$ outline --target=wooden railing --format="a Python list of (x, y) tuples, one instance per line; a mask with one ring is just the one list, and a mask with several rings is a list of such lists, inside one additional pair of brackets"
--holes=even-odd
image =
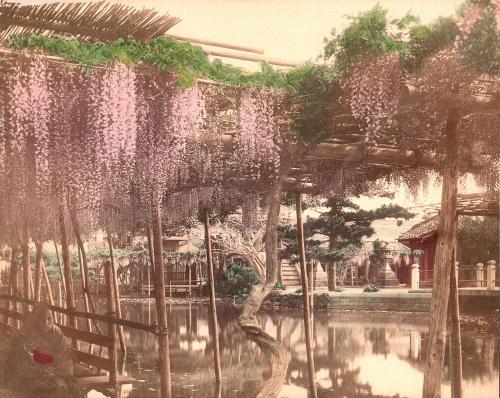
[[(65, 336), (71, 339), (74, 343), (72, 352), (73, 360), (96, 368), (99, 370), (105, 370), (109, 372), (109, 377), (105, 378), (93, 376), (79, 380), (81, 385), (103, 384), (104, 380), (107, 384), (114, 386), (118, 384), (133, 382), (132, 378), (118, 374), (118, 367), (115, 360), (117, 348), (116, 336), (112, 336), (90, 332), (85, 330), (75, 329), (64, 324), (64, 317), (58, 317), (63, 321), (56, 324)], [(76, 311), (71, 311), (67, 309), (56, 306), (48, 306), (54, 313), (64, 315), (71, 315), (75, 317), (93, 320), (103, 322), (108, 325), (122, 326), (145, 331), (152, 333), (157, 334), (157, 327), (119, 318), (112, 315), (107, 315)], [(26, 316), (22, 313), (7, 307), (13, 302), (16, 309), (18, 303), (22, 304), (35, 305), (35, 301), (15, 296), (0, 294), (0, 300), (8, 304), (4, 307), (0, 307), (0, 328), (9, 333), (15, 333), (20, 327), (21, 323), (25, 322)], [(109, 357), (106, 357), (83, 351), (78, 348), (81, 342), (105, 348)], [(102, 353), (103, 349), (98, 349), (99, 353)]]

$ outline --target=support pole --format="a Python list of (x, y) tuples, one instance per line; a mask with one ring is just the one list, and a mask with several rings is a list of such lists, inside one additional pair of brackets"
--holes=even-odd
[(63, 287), (64, 292), (66, 292), (66, 287), (64, 278), (64, 274), (62, 264), (60, 260), (58, 246), (56, 241), (54, 238), (54, 243), (56, 255), (57, 262), (60, 273), (60, 276)]
[(458, 273), (458, 267), (455, 262), (455, 249), (453, 257), (451, 274), (450, 287), (449, 309), (451, 321), (450, 356), (451, 368), (451, 398), (462, 398), (462, 365), (461, 342), (461, 335), (459, 315)]
[[(59, 206), (59, 223), (61, 239), (62, 253), (64, 272), (64, 277), (63, 279), (65, 287), (66, 297), (66, 306), (70, 313), (69, 315), (70, 327), (77, 329), (77, 322), (76, 317), (71, 313), (76, 310), (74, 295), (74, 290), (71, 267), (71, 262), (66, 224), (63, 211), (63, 206)], [(76, 347), (76, 340), (73, 338), (73, 346)]]
[(35, 258), (35, 271), (34, 294), (34, 301), (39, 302), (41, 293), (41, 285), (42, 273), (41, 269), (42, 265), (43, 244), (40, 240), (35, 240), (36, 253)]
[(46, 269), (44, 261), (42, 259), (41, 264), (41, 270), (46, 288), (47, 290), (48, 300), (50, 304), (50, 305), (54, 305), (54, 299), (49, 277)]
[(154, 208), (152, 213), (153, 219), (152, 239), (154, 252), (155, 268), (156, 273), (154, 278), (155, 286), (157, 315), (159, 330), (158, 334), (159, 346), (160, 373), (161, 387), (161, 398), (171, 398), (171, 385), (170, 364), (169, 341), (169, 334), (166, 313), (165, 283), (164, 276), (163, 248), (160, 206), (158, 203)]
[(205, 227), (205, 244), (207, 256), (208, 274), (210, 290), (210, 300), (211, 318), (213, 337), (214, 363), (215, 369), (216, 382), (221, 383), (221, 365), (219, 341), (217, 313), (215, 298), (215, 288), (213, 264), (211, 244), (210, 218), (209, 209), (205, 209), (204, 225)]
[[(89, 303), (87, 293), (86, 280), (84, 267), (83, 266), (82, 255), (79, 245), (78, 247), (78, 258), (79, 262), (80, 278), (82, 291), (84, 306), (86, 312), (89, 313), (90, 311)], [(87, 330), (92, 333), (92, 326), (90, 318), (86, 319), (87, 326)], [(92, 344), (90, 344), (91, 348)]]
[[(88, 274), (89, 276), (88, 263), (84, 243), (81, 234), (76, 211), (73, 206), (70, 206), (70, 212), (69, 210), (70, 218), (71, 222), (76, 239), (79, 252), (79, 260), (81, 277), (83, 294), (85, 309), (89, 313), (91, 308), (93, 314), (97, 312), (89, 287), (90, 284)], [(99, 324), (94, 320), (94, 325), (97, 331), (102, 334)], [(89, 322), (89, 329), (91, 332), (91, 327)]]
[[(16, 296), (18, 295), (18, 281), (17, 274), (19, 269), (18, 267), (17, 256), (19, 252), (19, 246), (13, 245), (11, 248), (11, 257), (9, 275), (9, 287), (8, 289), (9, 295)], [(8, 299), (7, 305), (7, 309), (10, 310), (12, 303), (16, 312), (17, 310), (17, 302), (12, 302)], [(9, 325), (9, 317), (5, 316), (5, 324)], [(19, 321), (13, 322), (18, 326)]]
[[(107, 233), (107, 239), (109, 248), (112, 273), (113, 288), (114, 290), (115, 307), (118, 318), (122, 318), (121, 305), (120, 294), (118, 284), (116, 262), (115, 264), (113, 245), (111, 235), (109, 231)], [(118, 333), (121, 351), (124, 355), (126, 352), (126, 348), (124, 336), (123, 327), (119, 325), (118, 329)]]
[(295, 196), (296, 202), (297, 227), (298, 233), (298, 241), (300, 260), (301, 277), (303, 294), (303, 300), (304, 322), (305, 328), (306, 346), (308, 366), (309, 381), (310, 385), (311, 398), (317, 398), (317, 391), (315, 375), (314, 356), (313, 357), (312, 344), (311, 317), (310, 311), (311, 307), (309, 299), (309, 292), (308, 279), (306, 267), (304, 240), (304, 235), (302, 219), (301, 198), (301, 193), (297, 191)]
[(446, 127), (446, 158), (443, 176), (443, 183), (439, 224), (434, 267), (429, 333), (426, 365), (424, 371), (424, 378), (422, 398), (439, 398), (441, 394), (441, 381), (446, 339), (446, 327), (448, 304), (450, 292), (450, 277), (452, 265), (452, 257), (456, 241), (457, 229), (457, 159), (458, 155), (457, 134), (457, 128), (460, 118), (459, 111), (455, 109), (449, 109)]
[[(30, 265), (29, 252), (29, 241), (28, 230), (26, 224), (23, 227), (21, 246), (21, 251), (22, 255), (21, 262), (23, 273), (23, 297), (27, 299), (31, 299), (30, 289), (31, 269)], [(27, 303), (23, 303), (23, 313), (26, 314), (29, 310), (29, 306)]]
[[(108, 354), (111, 364), (111, 368), (109, 376), (109, 381), (112, 389), (116, 389), (117, 385), (118, 371), (117, 348), (116, 345), (116, 324), (109, 322), (108, 325), (108, 331), (109, 335), (112, 339), (112, 343), (108, 350)], [(105, 270), (105, 278), (107, 301), (107, 311), (109, 316), (116, 317), (115, 303), (112, 270), (112, 266), (111, 262), (105, 262), (104, 266)]]

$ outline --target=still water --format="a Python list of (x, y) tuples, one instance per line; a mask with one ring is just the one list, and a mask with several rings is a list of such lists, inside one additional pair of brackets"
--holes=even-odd
[[(356, 312), (327, 312), (314, 314), (314, 354), (319, 397), (357, 398), (364, 397), (419, 398), (421, 394), (428, 319), (424, 315), (412, 314)], [(216, 393), (213, 368), (213, 356), (208, 317), (208, 306), (200, 303), (168, 306), (173, 397), (186, 398), (254, 398), (268, 376), (268, 363), (258, 347), (247, 340), (237, 324), (237, 311), (223, 306), (218, 307), (223, 380), (221, 394)], [(462, 333), (464, 398), (495, 398), (499, 397), (498, 342), (496, 327), (491, 327), (491, 321), (479, 316), (468, 319)], [(292, 355), (287, 376), (279, 398), (308, 398), (307, 358), (303, 322), (300, 312), (287, 311), (262, 313), (258, 320), (265, 331), (282, 342)], [(142, 382), (134, 386), (126, 385), (122, 387), (122, 397), (138, 398), (159, 397), (159, 378), (156, 371), (157, 353), (155, 336), (144, 332), (125, 329), (129, 352), (124, 371)], [(153, 323), (155, 319), (155, 307), (151, 304), (125, 305), (123, 316), (127, 319)], [(442, 398), (450, 397), (449, 353), (446, 351)]]

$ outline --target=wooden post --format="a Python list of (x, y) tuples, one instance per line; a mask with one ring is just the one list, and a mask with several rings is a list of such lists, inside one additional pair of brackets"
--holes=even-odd
[(42, 273), (41, 268), (43, 249), (43, 244), (40, 240), (35, 240), (36, 253), (35, 258), (35, 271), (34, 294), (34, 301), (39, 302), (41, 293), (41, 285)]
[(453, 256), (452, 267), (450, 279), (450, 290), (449, 307), (451, 322), (450, 354), (451, 372), (451, 398), (462, 398), (462, 366), (461, 343), (461, 335), (459, 315), (459, 304), (458, 281), (458, 263), (455, 262), (455, 250)]
[(165, 282), (164, 277), (163, 246), (160, 207), (158, 203), (153, 210), (153, 240), (154, 256), (156, 273), (154, 278), (156, 298), (157, 316), (159, 329), (158, 333), (159, 347), (160, 372), (161, 388), (161, 398), (171, 398), (171, 384), (170, 365), (169, 342), (169, 335), (166, 314)]
[[(62, 255), (64, 270), (64, 280), (66, 295), (66, 300), (67, 308), (70, 312), (69, 316), (70, 326), (77, 329), (77, 322), (76, 317), (71, 313), (76, 310), (74, 295), (74, 291), (71, 267), (71, 262), (66, 224), (63, 211), (64, 211), (62, 206), (60, 206), (59, 211), (59, 224), (60, 230), (62, 251)], [(73, 339), (73, 346), (76, 347), (77, 343), (75, 339)]]
[[(114, 255), (113, 246), (111, 235), (108, 230), (107, 235), (107, 239), (109, 248), (110, 256), (110, 260), (112, 272), (113, 287), (114, 291), (115, 305), (116, 311), (118, 318), (122, 318), (121, 305), (120, 295), (117, 277), (117, 271), (116, 264), (114, 259)], [(124, 336), (123, 327), (119, 325), (118, 329), (118, 333), (121, 351), (124, 355), (126, 352), (126, 348)]]
[(205, 209), (205, 216), (204, 220), (205, 232), (205, 244), (207, 256), (208, 275), (210, 291), (210, 299), (211, 319), (213, 335), (213, 339), (214, 361), (216, 381), (217, 383), (221, 383), (221, 365), (219, 341), (218, 328), (217, 314), (215, 298), (215, 288), (213, 264), (212, 258), (211, 241), (210, 222), (209, 209)]
[[(109, 376), (109, 381), (111, 388), (116, 389), (117, 385), (118, 371), (117, 352), (116, 341), (116, 324), (109, 322), (108, 325), (108, 331), (109, 335), (112, 339), (112, 343), (108, 350), (109, 358), (111, 362), (111, 368)], [(107, 301), (107, 309), (108, 315), (112, 317), (116, 317), (115, 302), (113, 281), (112, 270), (112, 266), (111, 262), (106, 262), (104, 266), (105, 268), (105, 278)]]
[(310, 384), (311, 398), (317, 398), (317, 392), (315, 376), (314, 356), (312, 350), (312, 341), (311, 320), (309, 296), (309, 290), (306, 266), (303, 225), (302, 221), (301, 196), (300, 192), (296, 192), (296, 211), (297, 219), (298, 241), (300, 260), (301, 277), (303, 294), (303, 306), (307, 356), (308, 366), (309, 382)]
[(460, 118), (459, 111), (455, 109), (449, 109), (446, 127), (446, 157), (443, 176), (443, 183), (439, 224), (434, 267), (429, 334), (426, 364), (424, 371), (424, 378), (422, 398), (439, 398), (441, 390), (441, 381), (446, 339), (446, 325), (450, 286), (450, 280), (452, 256), (456, 241), (457, 229), (457, 159), (458, 155), (457, 128)]

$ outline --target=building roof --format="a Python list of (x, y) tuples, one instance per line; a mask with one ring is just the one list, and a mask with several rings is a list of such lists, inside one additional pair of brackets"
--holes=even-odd
[(405, 232), (400, 235), (397, 240), (400, 241), (404, 241), (416, 239), (420, 239), (431, 236), (437, 233), (439, 222), (439, 216), (434, 216), (419, 223), (415, 225)]

